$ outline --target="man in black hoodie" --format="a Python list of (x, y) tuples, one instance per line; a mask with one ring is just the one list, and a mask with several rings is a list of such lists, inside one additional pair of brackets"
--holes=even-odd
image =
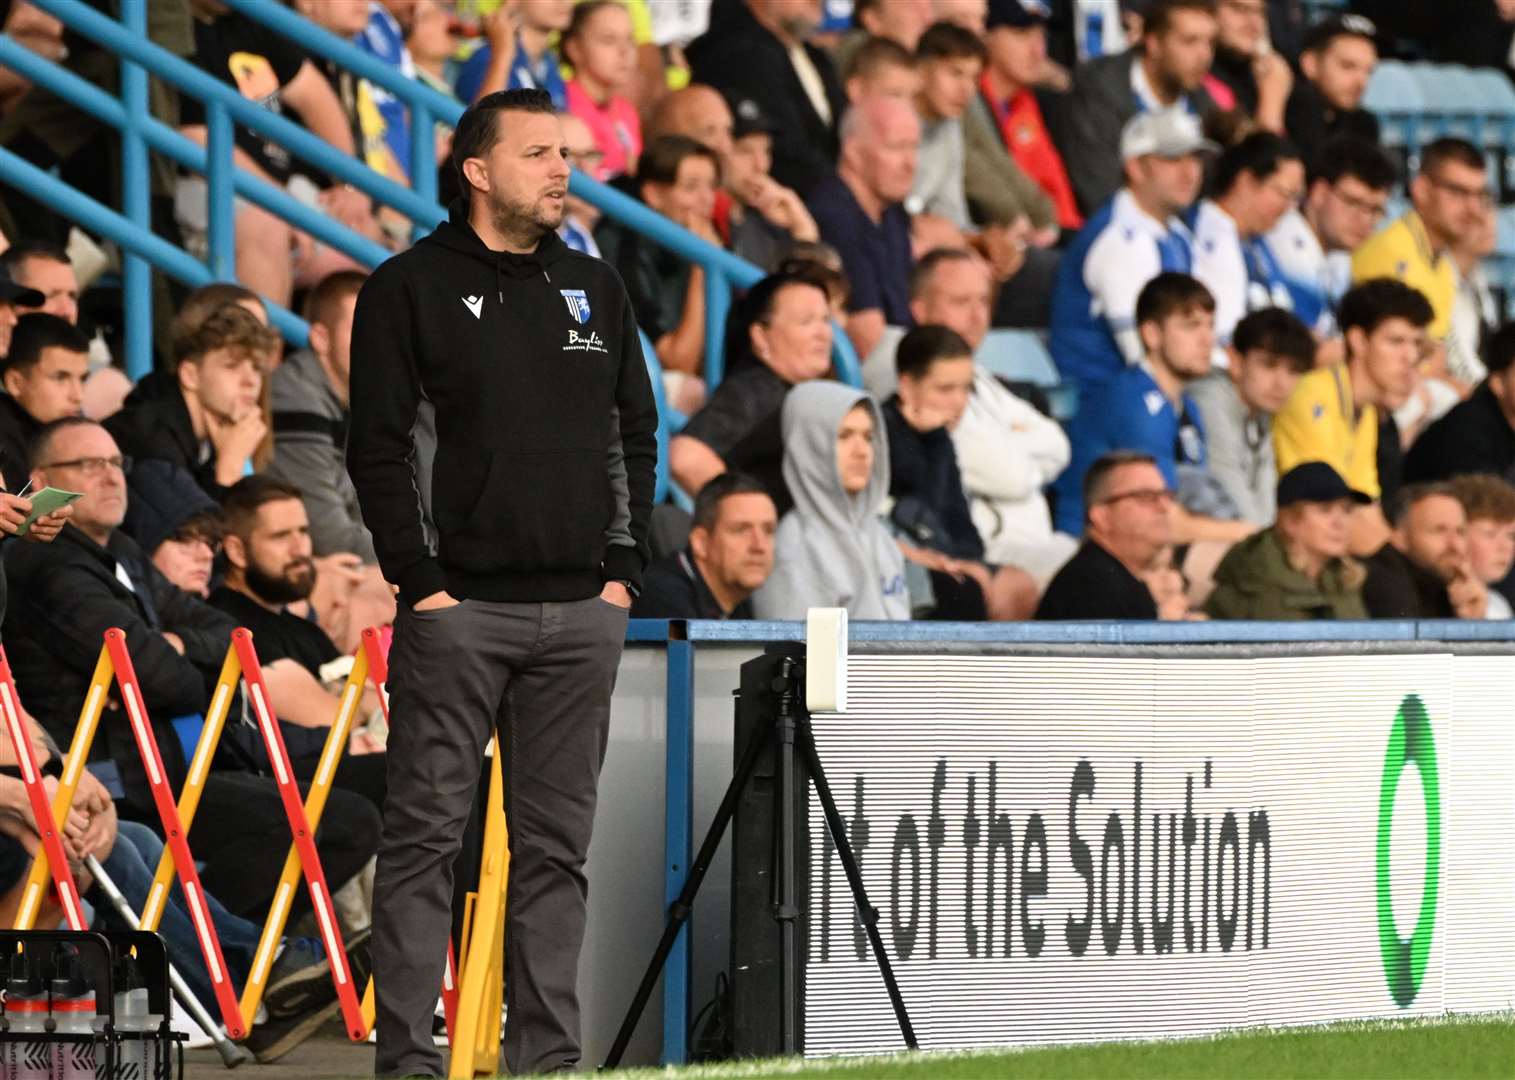
[[(492, 728), (499, 736), (506, 771), (511, 858), (507, 927), (505, 1059), (511, 1074), (573, 1068), (582, 1057), (575, 980), (586, 914), (585, 864), (608, 729), (609, 702), (630, 606), (645, 565), (656, 459), (656, 409), (626, 291), (608, 264), (568, 249), (557, 236), (569, 182), (564, 135), (545, 91), (510, 90), (484, 96), (458, 121), (452, 157), (465, 194), (436, 232), (375, 270), (358, 297), (354, 325), (348, 468), (385, 577), (400, 590), (390, 673), (392, 720), (385, 826), (375, 886), (374, 940), (379, 1076), (444, 1075), (430, 1027), (451, 923), (452, 872)], [(438, 447), (430, 468), (435, 550), (424, 530), (411, 432), (422, 395), (434, 405)]]

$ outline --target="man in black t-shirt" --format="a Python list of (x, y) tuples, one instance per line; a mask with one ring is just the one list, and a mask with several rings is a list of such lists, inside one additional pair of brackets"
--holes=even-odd
[(1037, 620), (1152, 620), (1158, 617), (1157, 603), (1142, 576), (1154, 570), (1170, 542), (1170, 516), (1175, 498), (1153, 456), (1138, 452), (1118, 451), (1105, 454), (1092, 464), (1084, 477), (1085, 539), (1077, 554), (1052, 578), (1035, 614)]
[[(222, 543), (227, 565), (224, 584), (210, 595), (210, 603), (232, 617), (238, 625), (251, 631), (270, 695), (277, 700), (286, 744), (296, 775), (306, 781), (312, 776), (341, 699), (325, 687), (321, 669), (343, 655), (316, 622), (289, 608), (306, 604), (315, 580), (308, 521), (299, 489), (261, 474), (246, 477), (229, 489), (223, 507), (225, 534)], [(383, 808), (385, 757), (369, 732), (360, 727), (353, 733), (335, 784), (364, 795)]]
[[(346, 112), (328, 80), (297, 44), (258, 23), (207, 0), (194, 0), (195, 65), (237, 89), (242, 96), (281, 116), (287, 107), (308, 130), (348, 157), (356, 157), (356, 145)], [(312, 284), (346, 262), (265, 210), (238, 201), (235, 241), (237, 280), (262, 295), (287, 307), (296, 284)], [(305, 163), (296, 164), (282, 146), (235, 122), (235, 164), (282, 188), (298, 173), (315, 174), (316, 186), (324, 186), (327, 179)], [(334, 185), (319, 193), (319, 208), (346, 226), (372, 235), (376, 234), (369, 198), (344, 185)], [(176, 204), (180, 227), (189, 233), (206, 231), (204, 179), (197, 176), (181, 178)], [(203, 105), (195, 97), (183, 95), (180, 132), (204, 146), (208, 139)]]

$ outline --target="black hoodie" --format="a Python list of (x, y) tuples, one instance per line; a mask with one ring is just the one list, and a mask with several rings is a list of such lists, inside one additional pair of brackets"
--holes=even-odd
[[(625, 286), (608, 263), (567, 249), (554, 232), (545, 232), (535, 253), (520, 255), (488, 249), (469, 225), (462, 202), (453, 203), (450, 220), (410, 249), (376, 268), (358, 296), (352, 335), (351, 424), (346, 462), (383, 572), (408, 604), (444, 589), (457, 598), (526, 602), (565, 601), (593, 597), (607, 580), (626, 579), (637, 585), (648, 559), (647, 535), (655, 482), (657, 412)], [(437, 552), (432, 555), (424, 530), (411, 434), (422, 394), (434, 404), (438, 446), (432, 465), (432, 515), (437, 531)]]

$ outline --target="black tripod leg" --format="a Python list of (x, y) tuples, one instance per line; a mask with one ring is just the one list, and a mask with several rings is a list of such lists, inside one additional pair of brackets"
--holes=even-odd
[(804, 756), (839, 857), (878, 965), (906, 1047), (912, 1050), (918, 1049), (918, 1043), (878, 928), (879, 912), (869, 903), (864, 883), (846, 832), (845, 824), (837, 808), (818, 754), (809, 722), (807, 717), (800, 722), (799, 747)]
[(757, 764), (761, 752), (772, 736), (772, 727), (758, 723), (744, 749), (733, 776), (693, 863), (678, 898), (670, 905), (668, 922), (640, 983), (603, 1067), (609, 1069), (619, 1065), (678, 935), (690, 916), (693, 903), (736, 807), (739, 798)]

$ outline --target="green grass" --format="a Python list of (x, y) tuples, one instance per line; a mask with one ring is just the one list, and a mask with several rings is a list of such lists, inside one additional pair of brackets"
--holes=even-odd
[(710, 1080), (832, 1076), (839, 1080), (998, 1080), (1084, 1078), (1119, 1080), (1232, 1077), (1262, 1080), (1309, 1078), (1515, 1078), (1515, 1014), (1503, 1013), (1489, 1016), (1410, 1021), (1353, 1022), (1303, 1029), (1249, 1030), (1196, 1039), (1048, 1047), (990, 1053), (906, 1054), (890, 1057), (821, 1060), (779, 1059), (680, 1068), (630, 1070), (608, 1074), (620, 1080)]

